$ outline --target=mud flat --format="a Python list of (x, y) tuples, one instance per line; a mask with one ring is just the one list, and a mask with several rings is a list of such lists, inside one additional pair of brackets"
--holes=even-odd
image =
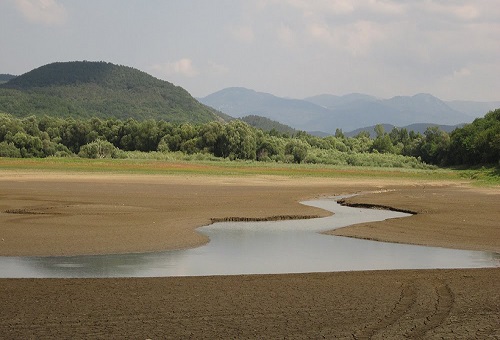
[(27, 338), (45, 339), (60, 338), (135, 338), (139, 339), (172, 338), (335, 338), (454, 338), (475, 339), (498, 338), (500, 334), (498, 323), (500, 312), (500, 269), (471, 269), (463, 270), (387, 271), (275, 275), (195, 277), (134, 279), (0, 279), (0, 296), (3, 311), (0, 315), (0, 335), (4, 339)]
[[(419, 337), (474, 338), (500, 337), (500, 268), (443, 270), (347, 272), (333, 273), (167, 278), (75, 279), (0, 279), (0, 299), (3, 308), (0, 317), (0, 338), (177, 338), (181, 337), (298, 338), (338, 337), (363, 338)], [(417, 212), (413, 217), (348, 227), (334, 232), (349, 236), (398, 242), (500, 252), (500, 189), (475, 189), (465, 184), (434, 181), (300, 178), (255, 176), (228, 178), (200, 176), (160, 176), (15, 172), (1, 171), (0, 179), (0, 254), (13, 256), (90, 254), (151, 251), (192, 247), (208, 241), (193, 230), (215, 218), (263, 218), (275, 216), (317, 215), (325, 217), (326, 211), (298, 204), (302, 200), (317, 197), (371, 191), (379, 192), (350, 198), (347, 203), (389, 207)]]

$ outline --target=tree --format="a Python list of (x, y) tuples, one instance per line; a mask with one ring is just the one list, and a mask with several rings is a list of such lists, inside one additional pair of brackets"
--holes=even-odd
[(257, 160), (266, 161), (271, 159), (271, 157), (277, 156), (285, 152), (281, 142), (281, 139), (275, 136), (270, 136), (270, 135), (262, 138), (257, 148)]
[(61, 143), (70, 149), (72, 152), (77, 153), (80, 151), (80, 147), (88, 143), (88, 136), (91, 130), (90, 126), (87, 121), (79, 120), (75, 120), (71, 118), (65, 121), (61, 129)]
[(378, 124), (377, 124), (374, 129), (374, 130), (376, 134), (376, 138), (381, 137), (385, 134), (385, 130), (383, 126), (384, 125)]
[(217, 142), (217, 146), (214, 151), (216, 156), (227, 157), (231, 159), (247, 159), (251, 160), (256, 159), (256, 137), (255, 130), (241, 120), (234, 120), (224, 126), (224, 131)]
[(392, 153), (393, 151), (393, 146), (390, 138), (388, 134), (383, 134), (385, 135), (379, 136), (374, 140), (372, 145), (371, 148), (372, 151), (376, 151), (380, 153)]
[(337, 128), (335, 132), (335, 135), (333, 135), (337, 138), (344, 139), (345, 137), (344, 133), (343, 133), (342, 129)]
[(301, 163), (306, 157), (308, 152), (309, 146), (307, 143), (299, 139), (294, 138), (287, 143), (285, 147), (285, 154), (293, 156), (293, 161), (296, 163)]
[(13, 144), (15, 143), (10, 142), (2, 141), (4, 142), (0, 142), (0, 157), (5, 157), (18, 158), (22, 157), (21, 154), (20, 150)]
[(424, 133), (425, 138), (423, 139), (419, 149), (421, 150), (419, 155), (424, 162), (432, 164), (442, 164), (446, 163), (447, 157), (449, 150), (450, 143), (450, 139), (449, 135), (438, 127), (434, 126), (435, 127), (428, 127)]

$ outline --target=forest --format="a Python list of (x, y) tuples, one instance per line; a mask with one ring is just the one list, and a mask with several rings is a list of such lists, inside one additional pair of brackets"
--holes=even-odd
[[(123, 120), (130, 118), (141, 120), (149, 119), (162, 120), (180, 123), (187, 121), (202, 123), (217, 120), (224, 121), (225, 115), (198, 102), (184, 89), (166, 81), (160, 80), (144, 72), (129, 67), (103, 62), (84, 62), (58, 62), (45, 65), (17, 77), (12, 78), (7, 82), (0, 85), (0, 111), (19, 117), (30, 115), (41, 117), (45, 115), (67, 118), (72, 117), (76, 119), (97, 117), (104, 119), (115, 117)], [(10, 79), (6, 76), (2, 79)]]
[(99, 158), (159, 157), (166, 154), (196, 155), (197, 159), (220, 159), (294, 163), (312, 163), (342, 165), (425, 168), (436, 166), (493, 164), (498, 167), (500, 156), (500, 108), (448, 134), (437, 128), (429, 128), (422, 134), (404, 129), (395, 128), (388, 132), (379, 124), (376, 129), (376, 137), (372, 139), (366, 131), (348, 139), (339, 129), (335, 136), (317, 137), (302, 131), (292, 132), (279, 132), (275, 129), (268, 131), (257, 129), (240, 120), (233, 120), (227, 123), (215, 121), (197, 124), (189, 123), (175, 123), (152, 119), (140, 121), (130, 118), (125, 120), (94, 118), (86, 119), (64, 118), (49, 116), (20, 118), (0, 112), (0, 157), (74, 157)]

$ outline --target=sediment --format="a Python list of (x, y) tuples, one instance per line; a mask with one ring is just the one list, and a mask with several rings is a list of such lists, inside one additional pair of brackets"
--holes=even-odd
[[(401, 338), (500, 338), (500, 268), (483, 269), (419, 270), (197, 277), (81, 279), (0, 279), (0, 338), (72, 339), (147, 338)], [(194, 247), (209, 241), (194, 231), (197, 227), (211, 223), (215, 215), (224, 220), (240, 216), (254, 220), (273, 217), (308, 216), (329, 216), (329, 212), (299, 204), (304, 199), (378, 190), (378, 194), (366, 194), (346, 199), (345, 204), (361, 204), (417, 213), (410, 217), (347, 227), (330, 232), (336, 235), (465, 249), (486, 250), (500, 253), (500, 192), (499, 188), (483, 189), (442, 182), (371, 180), (269, 178), (260, 176), (239, 178), (81, 174), (25, 173), (2, 171), (0, 175), (0, 255), (64, 255), (139, 252)], [(50, 207), (51, 214), (5, 213), (42, 211), (41, 207)]]

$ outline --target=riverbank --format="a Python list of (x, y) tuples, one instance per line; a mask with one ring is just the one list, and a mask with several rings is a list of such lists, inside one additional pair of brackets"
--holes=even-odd
[[(0, 317), (0, 337), (49, 339), (56, 338), (284, 338), (367, 338), (500, 338), (498, 323), (500, 315), (500, 268), (486, 269), (421, 270), (201, 277), (90, 279), (0, 279), (0, 299), (2, 306)], [(1, 171), (0, 178), (0, 255), (61, 255), (163, 250), (197, 246), (208, 241), (193, 230), (198, 226), (209, 223), (211, 218), (240, 217), (260, 218), (281, 215), (326, 215), (325, 211), (298, 204), (303, 199), (360, 192), (379, 191), (349, 199), (351, 204), (360, 203), (416, 211), (417, 215), (403, 219), (349, 227), (338, 231), (346, 233), (359, 228), (353, 236), (409, 243), (430, 244), (459, 248), (499, 251), (500, 189), (478, 189), (463, 183), (404, 179), (300, 178), (272, 176), (248, 176), (228, 177), (175, 175), (177, 176)]]

